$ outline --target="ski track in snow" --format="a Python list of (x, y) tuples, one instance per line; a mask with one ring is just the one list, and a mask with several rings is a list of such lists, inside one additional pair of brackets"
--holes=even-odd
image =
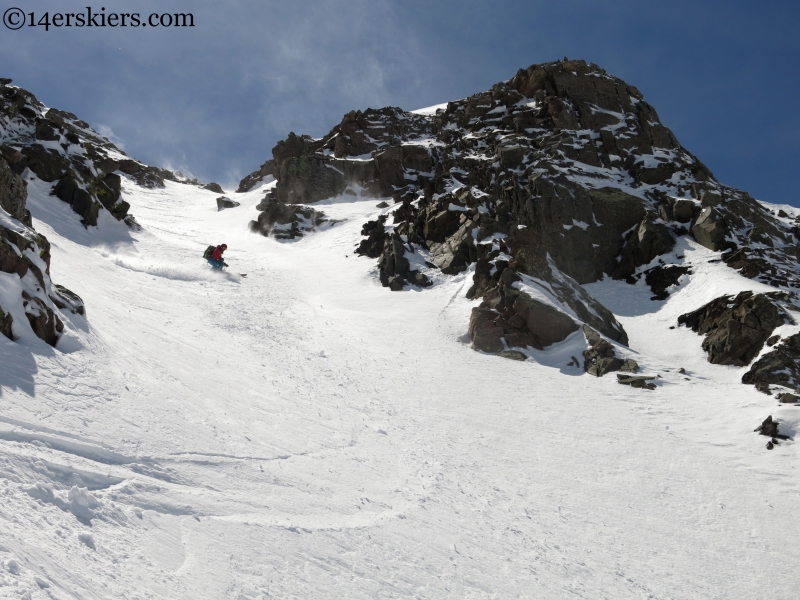
[[(795, 598), (798, 594), (797, 449), (790, 441), (767, 453), (764, 439), (751, 431), (770, 413), (797, 430), (800, 408), (783, 407), (739, 382), (742, 370), (707, 364), (697, 335), (683, 328), (669, 329), (679, 315), (721, 294), (760, 287), (713, 261), (714, 255), (687, 242), (683, 251), (695, 274), (665, 302), (650, 302), (648, 289), (608, 280), (586, 287), (616, 313), (631, 337), (631, 355), (650, 373), (662, 375), (654, 392), (619, 386), (615, 377), (565, 376), (568, 351), (534, 354), (535, 361), (517, 362), (473, 352), (464, 337), (473, 303), (464, 298), (472, 273), (451, 277), (425, 291), (390, 292), (378, 285), (372, 260), (352, 255), (363, 221), (380, 213), (376, 199), (346, 197), (319, 203), (329, 217), (343, 221), (294, 243), (279, 243), (247, 231), (265, 189), (235, 196), (241, 207), (217, 212), (213, 193), (169, 182), (164, 190), (146, 190), (124, 183), (125, 197), (144, 229), (133, 233), (109, 218), (87, 233), (67, 206), (46, 196), (47, 187), (34, 180), (28, 188), (35, 225), (52, 243), (52, 277), (86, 300), (88, 320), (75, 316), (57, 351), (34, 339), (0, 343), (0, 598), (634, 598)], [(231, 273), (212, 273), (200, 257), (206, 245), (225, 241)]]

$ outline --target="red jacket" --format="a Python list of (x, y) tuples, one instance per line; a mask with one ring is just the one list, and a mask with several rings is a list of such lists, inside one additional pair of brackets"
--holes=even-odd
[(224, 250), (220, 247), (222, 246), (217, 246), (213, 251), (212, 255), (215, 260), (222, 260), (222, 254)]

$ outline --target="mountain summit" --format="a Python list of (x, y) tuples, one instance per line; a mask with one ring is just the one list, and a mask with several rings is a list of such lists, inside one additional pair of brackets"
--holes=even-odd
[[(608, 277), (634, 283), (643, 278), (652, 291), (654, 301), (663, 301), (691, 270), (677, 246), (681, 239), (691, 239), (711, 250), (722, 252), (721, 260), (744, 275), (785, 291), (779, 298), (791, 304), (800, 285), (797, 223), (784, 214), (774, 214), (744, 192), (721, 184), (698, 158), (683, 147), (636, 88), (582, 60), (564, 60), (520, 69), (514, 77), (482, 93), (432, 109), (408, 112), (395, 108), (351, 112), (321, 140), (292, 134), (273, 149), (273, 159), (242, 181), (239, 189), (246, 189), (269, 173), (277, 178), (277, 186), (265, 196), (254, 231), (291, 239), (325, 220), (308, 204), (343, 193), (393, 198), (394, 205), (364, 227), (357, 253), (378, 259), (380, 282), (393, 290), (429, 286), (439, 273), (452, 275), (475, 268), (468, 297), (484, 299), (473, 312), (468, 331), (475, 349), (524, 360), (526, 348), (542, 349), (565, 339), (580, 327), (626, 346), (628, 337), (611, 312), (581, 286)], [(587, 371), (600, 375), (624, 364), (607, 350), (585, 353)], [(739, 345), (740, 330), (727, 336), (723, 345)], [(760, 334), (747, 345), (756, 354), (763, 344)]]

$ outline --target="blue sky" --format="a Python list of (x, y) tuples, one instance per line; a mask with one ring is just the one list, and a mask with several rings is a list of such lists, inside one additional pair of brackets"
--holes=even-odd
[[(330, 130), (348, 110), (390, 105), (413, 109), (471, 95), (512, 76), (518, 68), (567, 56), (596, 63), (640, 89), (681, 143), (705, 162), (722, 182), (745, 189), (762, 200), (800, 205), (795, 176), (800, 158), (800, 65), (800, 4), (793, 2), (605, 2), (585, 0), (535, 1), (384, 1), (376, 0), (196, 1), (108, 0), (91, 5), (107, 12), (193, 12), (196, 26), (190, 29), (130, 28), (1, 29), (0, 36), (1, 76), (10, 77), (48, 105), (72, 112), (122, 142), (127, 153), (148, 163), (187, 171), (203, 180), (232, 185), (271, 156), (271, 148), (290, 131), (320, 136)], [(17, 5), (29, 12), (79, 12), (92, 3), (88, 0), (31, 1), (7, 0), (6, 7)]]

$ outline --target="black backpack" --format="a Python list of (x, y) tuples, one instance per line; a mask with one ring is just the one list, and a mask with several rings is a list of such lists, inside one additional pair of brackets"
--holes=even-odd
[(213, 257), (213, 253), (216, 247), (213, 245), (209, 245), (203, 254), (203, 258), (207, 260)]

